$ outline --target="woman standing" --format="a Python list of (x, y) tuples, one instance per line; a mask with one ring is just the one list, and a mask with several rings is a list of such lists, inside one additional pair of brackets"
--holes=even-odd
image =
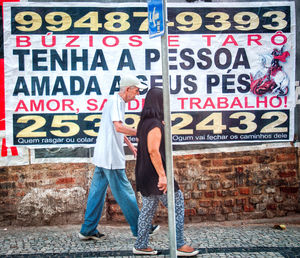
[[(138, 236), (133, 249), (133, 254), (143, 254), (154, 255), (158, 252), (148, 246), (149, 234), (153, 217), (160, 200), (167, 208), (167, 180), (166, 175), (164, 130), (163, 117), (163, 93), (161, 88), (151, 88), (147, 94), (145, 101), (144, 107), (141, 114), (141, 119), (137, 131), (138, 143), (136, 169), (136, 185), (137, 189), (142, 195), (143, 206), (140, 213), (138, 221)], [(194, 256), (198, 254), (197, 250), (185, 244), (184, 239), (184, 202), (183, 195), (176, 181), (174, 182), (175, 194), (175, 208), (176, 230), (177, 256)]]

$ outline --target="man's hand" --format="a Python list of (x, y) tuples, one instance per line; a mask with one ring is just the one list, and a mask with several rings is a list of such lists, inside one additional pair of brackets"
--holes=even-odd
[(130, 150), (134, 156), (135, 159), (137, 155), (137, 149), (130, 141), (126, 136), (124, 136), (124, 140), (125, 142), (128, 146)]
[(137, 156), (137, 148), (132, 145), (131, 144), (132, 147), (129, 146), (129, 148), (131, 151), (135, 159)]

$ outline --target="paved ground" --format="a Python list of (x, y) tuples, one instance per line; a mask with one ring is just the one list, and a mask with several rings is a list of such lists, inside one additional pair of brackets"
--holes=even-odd
[[(187, 223), (185, 226), (185, 234), (187, 243), (198, 249), (200, 253), (198, 257), (282, 257), (300, 257), (300, 214), (282, 218), (258, 220), (240, 221), (217, 223)], [(106, 240), (98, 241), (91, 240), (87, 241), (78, 240), (77, 233), (80, 229), (80, 225), (57, 226), (45, 227), (16, 227), (0, 228), (0, 257), (142, 257), (140, 256), (134, 256), (131, 251), (135, 240), (131, 236), (129, 228), (126, 224), (118, 225), (110, 225), (106, 224), (98, 227), (106, 236)], [(161, 225), (161, 229), (159, 233), (151, 239), (150, 245), (162, 252), (156, 257), (168, 257), (168, 230), (167, 225)], [(282, 230), (274, 229), (273, 226), (278, 223), (286, 225), (286, 230)]]

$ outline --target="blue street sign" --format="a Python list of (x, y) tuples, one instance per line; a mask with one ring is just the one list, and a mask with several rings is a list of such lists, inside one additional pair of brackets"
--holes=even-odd
[(163, 35), (165, 31), (164, 25), (163, 8), (163, 0), (148, 0), (148, 12), (149, 30), (149, 34), (150, 38), (152, 38)]

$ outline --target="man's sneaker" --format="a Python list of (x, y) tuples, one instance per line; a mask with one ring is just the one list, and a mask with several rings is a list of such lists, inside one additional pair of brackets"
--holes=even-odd
[(136, 249), (134, 246), (133, 248), (133, 254), (140, 255), (157, 255), (158, 253), (158, 251), (151, 248), (143, 249)]
[(151, 230), (149, 234), (151, 235), (149, 236), (152, 236), (158, 233), (158, 232), (160, 228), (160, 226), (158, 225), (152, 225), (152, 226)]
[(80, 233), (78, 233), (78, 237), (82, 240), (91, 240), (89, 239), (97, 240), (101, 240), (105, 238), (105, 235), (98, 232), (96, 234), (92, 235), (90, 235), (86, 236)]
[(186, 257), (195, 256), (199, 253), (199, 250), (195, 250), (190, 252), (187, 252), (176, 250), (176, 255), (178, 256), (182, 256)]
[(185, 245), (180, 248), (176, 250), (176, 255), (178, 256), (182, 256), (187, 257), (196, 256), (199, 252), (199, 250), (197, 250), (191, 247), (192, 246)]

